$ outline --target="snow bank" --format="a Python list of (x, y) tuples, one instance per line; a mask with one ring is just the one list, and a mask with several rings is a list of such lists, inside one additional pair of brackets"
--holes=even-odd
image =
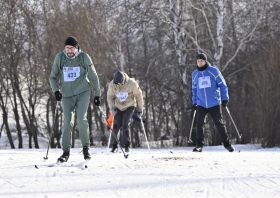
[[(229, 153), (221, 146), (205, 147), (203, 153), (193, 153), (191, 148), (154, 149), (150, 151), (146, 149), (133, 149), (127, 160), (122, 153), (111, 154), (107, 148), (91, 148), (92, 156), (88, 169), (82, 170), (81, 165), (83, 158), (80, 148), (72, 149), (70, 158), (66, 164), (55, 167), (47, 167), (43, 165), (52, 164), (63, 152), (59, 149), (51, 149), (47, 161), (43, 160), (47, 149), (30, 149), (14, 150), (10, 149), (0, 150), (0, 197), (68, 197), (131, 197), (135, 198), (152, 197), (166, 198), (175, 197), (260, 197), (280, 197), (280, 148), (266, 149), (260, 149), (260, 145), (235, 145), (236, 152)], [(35, 163), (41, 169), (35, 169)]]

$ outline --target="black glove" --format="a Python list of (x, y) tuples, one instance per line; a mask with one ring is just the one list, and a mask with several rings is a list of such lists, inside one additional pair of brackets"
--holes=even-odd
[(94, 101), (95, 106), (99, 106), (100, 104), (100, 97), (99, 96), (95, 96)]
[(61, 101), (62, 97), (62, 94), (58, 91), (55, 92), (55, 97), (57, 101)]
[(225, 107), (228, 105), (229, 100), (223, 100), (222, 102), (222, 106)]
[(197, 104), (193, 104), (193, 109), (196, 110), (197, 110)]
[(143, 109), (141, 108), (139, 108), (137, 112), (137, 115), (140, 119), (142, 117), (143, 113)]

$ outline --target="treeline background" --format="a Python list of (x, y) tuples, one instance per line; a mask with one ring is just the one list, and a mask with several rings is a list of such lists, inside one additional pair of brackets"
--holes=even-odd
[[(76, 36), (82, 51), (88, 53), (92, 59), (99, 77), (102, 94), (102, 107), (109, 117), (109, 111), (106, 99), (108, 84), (117, 70), (121, 70), (137, 80), (143, 91), (145, 106), (144, 116), (146, 132), (149, 140), (159, 147), (166, 146), (194, 146), (187, 142), (189, 135), (193, 113), (191, 97), (191, 74), (196, 68), (196, 54), (202, 52), (206, 54), (210, 63), (221, 70), (229, 88), (229, 108), (233, 118), (242, 136), (240, 140), (227, 113), (224, 108), (224, 118), (231, 140), (235, 143), (243, 144), (250, 143), (261, 143), (263, 147), (280, 146), (279, 119), (280, 50), (279, 13), (280, 1), (224, 0), (38, 0), (0, 0), (0, 83), (1, 128), (0, 137), (7, 136), (11, 148), (23, 148), (23, 137), (29, 137), (28, 148), (40, 148), (38, 137), (47, 138), (51, 134), (51, 148), (60, 147), (61, 129), (63, 119), (61, 106), (59, 106), (53, 133), (52, 128), (56, 102), (48, 81), (55, 55), (64, 49), (64, 41), (69, 36)], [(96, 146), (107, 145), (108, 133), (100, 112), (91, 102), (88, 111), (91, 144)], [(219, 145), (220, 141), (210, 115), (206, 120), (205, 129), (206, 145)], [(132, 147), (144, 147), (143, 133), (139, 123), (132, 122)], [(73, 147), (79, 131), (76, 123), (73, 135)], [(195, 140), (196, 129), (194, 124), (192, 139)], [(19, 145), (13, 144), (16, 139)]]

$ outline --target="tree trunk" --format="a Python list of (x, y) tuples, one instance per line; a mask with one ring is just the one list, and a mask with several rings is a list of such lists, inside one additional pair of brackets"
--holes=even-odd
[(38, 135), (37, 130), (37, 125), (36, 127), (34, 123), (31, 124), (31, 125), (33, 129), (32, 132), (33, 130), (33, 138), (35, 146), (35, 148), (39, 149), (38, 138), (37, 133)]
[(13, 93), (14, 103), (13, 110), (15, 118), (16, 123), (16, 127), (18, 135), (18, 148), (23, 148), (22, 133), (20, 123), (20, 119), (18, 111), (18, 106), (17, 102), (16, 93), (14, 89), (13, 88)]
[(22, 102), (19, 103), (21, 104), (22, 116), (27, 130), (29, 137), (29, 147), (31, 150), (32, 146), (32, 131), (31, 133), (32, 129), (31, 128), (25, 112), (25, 110), (23, 106)]
[(49, 97), (47, 101), (46, 108), (46, 120), (48, 135), (48, 139), (52, 138), (50, 137), (51, 135), (51, 129), (52, 131), (50, 124), (50, 117), (49, 119), (50, 114), (49, 111), (50, 113), (49, 109), (51, 100), (50, 97)]
[(5, 126), (6, 131), (9, 142), (12, 149), (16, 149), (15, 148), (12, 137), (9, 127), (8, 120), (8, 114), (6, 110), (2, 96), (0, 94), (0, 99), (2, 104), (1, 105), (2, 112), (3, 118), (3, 122)]
[[(177, 59), (177, 64), (180, 69), (180, 76), (181, 84), (180, 89), (182, 94), (183, 104), (183, 110), (184, 114), (182, 114), (182, 119), (186, 119), (186, 118), (191, 116), (190, 113), (192, 112), (188, 111), (188, 109), (191, 105), (190, 97), (191, 93), (191, 80), (189, 72), (189, 68), (187, 65), (187, 36), (184, 32), (184, 26), (183, 21), (184, 19), (182, 2), (180, 1), (174, 0), (170, 0), (169, 3), (170, 6), (170, 10), (174, 13), (173, 16), (174, 25), (173, 26), (173, 34), (175, 43), (175, 47)], [(187, 128), (186, 125), (182, 125), (182, 129), (184, 132)]]
[(224, 32), (223, 28), (224, 24), (224, 10), (225, 12), (224, 4), (224, 0), (218, 0), (217, 9), (218, 9), (216, 13), (217, 19), (217, 24), (216, 28), (217, 32), (217, 39), (216, 37), (217, 43), (217, 47), (214, 56), (214, 66), (215, 66), (220, 69), (220, 63), (223, 53), (224, 46), (223, 37)]

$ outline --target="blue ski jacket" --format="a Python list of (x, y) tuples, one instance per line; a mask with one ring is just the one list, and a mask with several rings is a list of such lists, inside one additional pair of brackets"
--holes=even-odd
[(221, 73), (218, 68), (212, 67), (208, 62), (208, 67), (203, 71), (199, 71), (197, 68), (192, 74), (192, 95), (193, 93), (192, 100), (193, 104), (196, 104), (205, 108), (210, 108), (221, 104), (221, 100), (228, 100), (229, 98), (228, 92), (228, 88), (224, 79)]

